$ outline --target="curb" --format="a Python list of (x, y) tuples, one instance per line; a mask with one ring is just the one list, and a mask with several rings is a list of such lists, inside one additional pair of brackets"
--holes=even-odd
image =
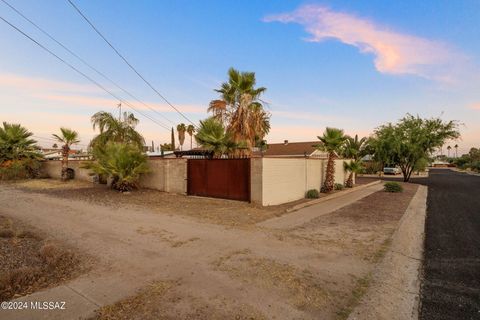
[(399, 222), (398, 226), (391, 238), (392, 242), (384, 258), (374, 269), (372, 284), (358, 306), (350, 314), (347, 320), (366, 320), (379, 319), (401, 320), (418, 319), (420, 296), (421, 271), (423, 259), (423, 249), (428, 188), (420, 185), (417, 191)]
[(344, 196), (349, 194), (372, 186), (378, 184), (382, 182), (381, 180), (376, 180), (376, 181), (356, 187), (335, 193), (324, 197), (299, 204), (287, 209), (286, 210), (287, 213), (293, 212), (303, 208), (311, 206), (320, 203), (324, 202)]

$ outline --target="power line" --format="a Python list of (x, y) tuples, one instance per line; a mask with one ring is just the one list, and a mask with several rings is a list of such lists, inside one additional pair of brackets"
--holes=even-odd
[(149, 116), (138, 110), (132, 105), (127, 101), (125, 101), (104, 87), (96, 81), (60, 57), (44, 46), (36, 40), (24, 32), (4, 18), (0, 16), (1, 21), (2, 20), (15, 30), (36, 44), (44, 50), (56, 58), (76, 72), (83, 76), (85, 78), (93, 83), (116, 99), (125, 104), (135, 111), (147, 118), (161, 127), (169, 131), (170, 129), (163, 124), (158, 122), (154, 119)]
[(137, 70), (112, 44), (94, 25), (83, 13), (71, 0), (67, 0), (71, 5), (83, 18), (93, 29), (116, 53), (137, 75), (139, 77), (163, 100), (186, 120), (196, 127), (196, 124), (193, 122), (171, 103), (148, 81), (140, 74)]
[(175, 125), (175, 123), (159, 112), (145, 103), (125, 89), (119, 85), (109, 77), (94, 67), (70, 49), (63, 44), (42, 28), (5, 0), (0, 0), (5, 4), (40, 31), (41, 32), (48, 37), (81, 62), (92, 70), (115, 86), (117, 88), (125, 93), (130, 97), (139, 103), (143, 105), (157, 114), (169, 122)]
[[(32, 137), (36, 139), (44, 140), (44, 142), (46, 141), (53, 142), (57, 142), (58, 144), (58, 140), (57, 140), (53, 138), (41, 137), (33, 135)], [(77, 143), (76, 145), (84, 147), (88, 147), (88, 145), (84, 144)]]

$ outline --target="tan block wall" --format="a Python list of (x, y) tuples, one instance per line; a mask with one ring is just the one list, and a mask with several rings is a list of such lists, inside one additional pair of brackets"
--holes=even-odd
[[(186, 193), (187, 165), (187, 159), (152, 159), (148, 161), (151, 171), (151, 172), (142, 176), (139, 182), (142, 187), (168, 192), (179, 193)], [(61, 175), (61, 161), (53, 160), (43, 162), (42, 167), (42, 173), (51, 178), (60, 179)], [(92, 181), (93, 177), (89, 175), (90, 171), (79, 167), (86, 161), (71, 160), (67, 166), (75, 170), (75, 180)]]
[(344, 184), (346, 179), (345, 170), (344, 172), (343, 164), (345, 160), (341, 159), (337, 160), (335, 160), (335, 174), (334, 179), (335, 183), (337, 183)]
[[(266, 158), (252, 158), (251, 179), (252, 202), (258, 203), (265, 206), (282, 204), (304, 198), (306, 191), (310, 189), (315, 189), (319, 190), (324, 181), (327, 161), (319, 159), (293, 158)], [(335, 183), (344, 183), (346, 176), (343, 167), (344, 160), (335, 160)]]
[[(61, 179), (61, 161), (57, 160), (50, 160), (48, 161), (43, 161), (41, 169), (43, 174), (51, 178), (57, 179)], [(69, 160), (68, 167), (73, 169), (75, 172), (75, 179), (85, 181), (89, 181), (89, 182), (93, 181), (93, 177), (89, 175), (89, 170), (81, 168), (82, 164), (87, 161), (75, 160)]]
[(303, 198), (306, 185), (306, 159), (271, 158), (263, 158), (263, 166), (262, 205), (275, 205), (292, 201)]
[(326, 161), (319, 159), (307, 159), (307, 176), (306, 188), (305, 192), (311, 189), (315, 189), (319, 191), (324, 180), (325, 165)]

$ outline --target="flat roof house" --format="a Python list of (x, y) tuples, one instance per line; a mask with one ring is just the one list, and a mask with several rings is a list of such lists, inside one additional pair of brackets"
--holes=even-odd
[(290, 142), (286, 140), (282, 143), (269, 143), (267, 149), (263, 151), (255, 151), (253, 156), (279, 157), (312, 157), (325, 159), (328, 158), (328, 153), (318, 150), (315, 146), (319, 144), (319, 141), (299, 142)]

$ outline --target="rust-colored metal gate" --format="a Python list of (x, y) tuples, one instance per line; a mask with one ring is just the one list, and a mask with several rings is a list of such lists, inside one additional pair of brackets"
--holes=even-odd
[(187, 168), (187, 195), (221, 198), (244, 201), (250, 201), (250, 159), (188, 159)]

